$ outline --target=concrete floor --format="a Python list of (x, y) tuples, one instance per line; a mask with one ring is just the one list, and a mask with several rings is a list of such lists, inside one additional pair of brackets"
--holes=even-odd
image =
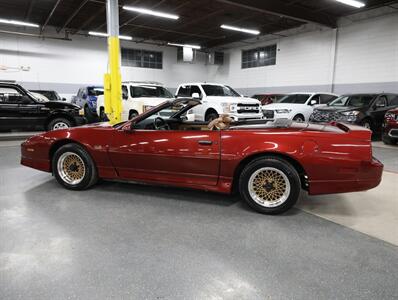
[[(298, 209), (293, 210), (282, 216), (264, 216), (253, 212), (237, 198), (210, 193), (110, 182), (105, 182), (86, 192), (70, 192), (60, 187), (51, 176), (19, 165), (19, 148), (12, 143), (0, 144), (0, 299), (191, 299), (398, 299), (398, 247)], [(394, 159), (394, 152), (387, 152), (386, 159)], [(396, 233), (398, 227), (388, 228)], [(312, 200), (304, 196), (303, 202)], [(384, 199), (380, 193), (377, 201)]]

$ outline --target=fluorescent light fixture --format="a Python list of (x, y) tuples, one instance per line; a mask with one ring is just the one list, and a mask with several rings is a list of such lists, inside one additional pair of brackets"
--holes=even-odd
[[(89, 30), (88, 34), (93, 36), (108, 37), (108, 34), (106, 33), (90, 31)], [(119, 35), (119, 39), (126, 40), (132, 40), (132, 37), (130, 36)]]
[(251, 34), (256, 35), (260, 34), (260, 31), (251, 29), (247, 29), (239, 27), (231, 26), (223, 24), (223, 25), (220, 26), (221, 28), (231, 30), (238, 31)]
[(365, 6), (365, 3), (359, 1), (353, 0), (335, 0), (338, 2), (346, 4), (357, 8), (361, 8)]
[(197, 45), (182, 44), (174, 43), (168, 43), (168, 45), (172, 46), (183, 47), (197, 49), (201, 49), (201, 46)]
[(176, 20), (179, 19), (179, 16), (171, 14), (144, 8), (139, 7), (127, 6), (123, 6), (123, 9), (136, 12), (143, 14), (153, 15), (154, 16), (172, 19)]
[(38, 28), (39, 26), (40, 25), (36, 24), (25, 22), (13, 20), (5, 19), (1, 19), (0, 17), (0, 23), (2, 23), (12, 25), (21, 26), (34, 27)]

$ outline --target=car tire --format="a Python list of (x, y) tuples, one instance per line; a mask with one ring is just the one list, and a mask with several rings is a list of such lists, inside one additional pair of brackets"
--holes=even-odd
[(254, 160), (247, 165), (243, 170), (239, 178), (239, 191), (242, 197), (248, 204), (252, 208), (256, 211), (265, 214), (275, 215), (285, 212), (294, 206), (298, 199), (301, 189), (300, 178), (295, 168), (288, 162), (283, 159), (271, 156), (265, 156)]
[(83, 190), (87, 189), (93, 185), (98, 181), (98, 174), (94, 162), (88, 152), (81, 146), (77, 144), (71, 143), (63, 146), (58, 149), (53, 156), (52, 161), (52, 172), (58, 182), (59, 183), (66, 188), (72, 190)]
[(130, 111), (129, 114), (129, 118), (127, 119), (131, 120), (131, 119), (136, 117), (137, 115), (138, 117), (138, 112), (136, 111)]
[(365, 119), (360, 123), (361, 125), (361, 126), (366, 128), (372, 131), (373, 131), (373, 126), (371, 120), (367, 119)]
[(293, 119), (293, 121), (300, 123), (306, 122), (305, 121), (305, 120), (303, 116), (301, 115), (296, 115)]
[(109, 120), (104, 110), (104, 108), (100, 108), (100, 113), (99, 118), (101, 122), (105, 122), (109, 121)]
[(384, 134), (383, 133), (382, 139), (383, 143), (387, 145), (394, 145), (398, 142), (397, 141)]
[(210, 122), (219, 117), (219, 114), (216, 112), (210, 112), (206, 114), (205, 120), (206, 122)]
[(66, 129), (72, 127), (72, 125), (71, 121), (65, 118), (59, 117), (61, 118), (55, 118), (50, 121), (47, 126), (47, 130), (49, 131), (54, 130)]

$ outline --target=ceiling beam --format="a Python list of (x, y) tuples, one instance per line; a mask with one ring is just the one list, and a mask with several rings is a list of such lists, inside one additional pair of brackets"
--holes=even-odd
[(35, 4), (35, 0), (31, 0), (29, 3), (28, 7), (26, 11), (24, 19), (26, 20), (24, 21), (28, 21), (30, 18), (33, 8), (34, 4)]
[(245, 4), (240, 3), (240, 1), (236, 0), (214, 0), (216, 1), (225, 4), (248, 10), (260, 12), (265, 14), (278, 16), (306, 23), (312, 23), (332, 28), (337, 28), (337, 19), (326, 14), (320, 13), (315, 13), (308, 9), (302, 7), (296, 6), (293, 7), (285, 4), (281, 1), (271, 0), (263, 1), (249, 0), (245, 1)]
[(145, 29), (163, 32), (179, 34), (179, 35), (192, 36), (207, 39), (218, 39), (221, 37), (216, 37), (202, 34), (190, 33), (189, 32), (177, 31), (163, 28), (148, 26), (144, 25), (140, 25), (128, 24), (128, 26)]
[(59, 30), (57, 30), (58, 33), (66, 28), (66, 27), (80, 11), (85, 5), (86, 3), (90, 1), (91, 0), (84, 0), (80, 5), (70, 16)]
[(104, 7), (99, 8), (97, 12), (95, 13), (79, 26), (79, 28), (75, 29), (72, 34), (75, 34), (80, 31), (88, 25), (95, 19), (99, 16), (105, 13), (105, 10), (106, 6), (102, 6)]
[(56, 9), (61, 1), (62, 0), (57, 0), (57, 1), (50, 12), (45, 21), (41, 27), (40, 30), (40, 34), (42, 33), (47, 25), (53, 14)]

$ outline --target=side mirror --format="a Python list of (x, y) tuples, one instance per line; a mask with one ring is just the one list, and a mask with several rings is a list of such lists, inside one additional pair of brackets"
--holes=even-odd
[(311, 107), (312, 106), (318, 104), (318, 101), (316, 99), (312, 99), (310, 102)]
[(83, 99), (87, 99), (87, 94), (83, 94), (82, 97)]
[(193, 93), (192, 96), (193, 99), (201, 99), (200, 95), (198, 94), (200, 93)]
[(128, 98), (128, 95), (124, 93), (122, 95), (122, 99), (125, 100), (129, 99)]

